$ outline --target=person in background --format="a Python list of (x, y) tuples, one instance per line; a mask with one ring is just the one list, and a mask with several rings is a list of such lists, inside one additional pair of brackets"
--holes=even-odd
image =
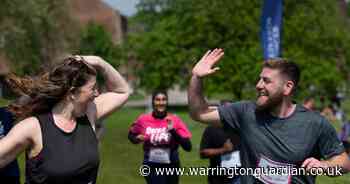
[[(200, 145), (200, 155), (202, 159), (209, 159), (209, 168), (224, 167), (237, 167), (241, 166), (239, 154), (239, 136), (237, 133), (229, 134), (220, 127), (207, 126), (204, 131), (202, 137)], [(209, 173), (208, 178), (208, 184), (239, 184), (239, 176), (227, 176), (229, 175), (222, 176), (218, 175)], [(220, 102), (221, 105), (228, 105), (231, 103), (227, 100), (225, 100)]]
[(307, 109), (312, 111), (315, 110), (315, 102), (314, 98), (310, 97), (306, 97), (308, 98), (305, 98), (303, 102), (303, 106)]
[(344, 121), (340, 131), (338, 134), (338, 137), (340, 141), (347, 142), (350, 135), (350, 123), (347, 119), (346, 121)]
[(150, 113), (140, 115), (134, 123), (130, 127), (128, 135), (129, 140), (134, 144), (142, 143), (144, 154), (143, 165), (148, 165), (151, 169), (151, 174), (145, 177), (145, 179), (148, 184), (179, 184), (179, 175), (156, 175), (155, 168), (180, 168), (180, 161), (178, 149), (180, 145), (185, 151), (191, 151), (192, 145), (190, 140), (191, 134), (186, 125), (180, 118), (175, 115), (168, 112), (168, 97), (165, 91), (160, 90), (154, 92), (152, 95), (152, 107), (153, 111)]
[[(5, 167), (0, 169), (0, 179), (1, 183), (12, 184), (20, 184), (20, 172), (18, 164), (17, 159), (10, 163)], [(0, 139), (1, 139), (7, 135), (14, 125), (15, 119), (12, 114), (12, 113), (7, 110), (7, 107), (0, 107)], [(0, 62), (0, 88), (1, 92), (0, 95), (3, 95), (3, 90), (5, 85), (7, 85), (5, 80), (5, 77), (10, 71), (7, 63), (3, 62)]]
[(333, 110), (332, 105), (328, 105), (326, 106), (322, 109), (321, 114), (323, 116), (329, 121), (332, 123), (334, 123), (336, 120), (336, 118), (334, 114), (334, 108)]
[[(226, 168), (237, 167), (241, 166), (240, 162), (239, 149), (239, 137), (237, 133), (229, 135), (222, 128), (218, 127), (208, 126), (205, 130), (202, 136), (200, 147), (200, 155), (202, 159), (209, 159), (209, 168), (213, 168), (222, 167)], [(240, 184), (239, 176), (220, 175), (216, 175), (216, 173), (209, 173), (208, 178), (208, 184)], [(236, 141), (230, 141), (234, 139)]]
[[(15, 160), (11, 162), (5, 167), (0, 169), (0, 179), (1, 183), (12, 184), (20, 184), (20, 173), (18, 164), (17, 160)], [(12, 114), (5, 108), (7, 107), (0, 107), (0, 139), (1, 139), (7, 135), (13, 126), (14, 124), (14, 118)]]

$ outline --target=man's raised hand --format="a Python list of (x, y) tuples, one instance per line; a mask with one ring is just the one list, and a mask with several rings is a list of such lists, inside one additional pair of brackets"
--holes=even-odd
[(217, 67), (213, 68), (213, 67), (221, 58), (224, 54), (224, 53), (223, 49), (217, 49), (217, 48), (212, 51), (207, 51), (206, 53), (201, 59), (194, 67), (192, 71), (192, 74), (198, 77), (203, 77), (211, 74), (219, 70), (219, 67)]

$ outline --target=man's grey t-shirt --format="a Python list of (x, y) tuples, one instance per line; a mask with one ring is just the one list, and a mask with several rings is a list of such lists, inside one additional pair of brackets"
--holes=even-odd
[[(344, 152), (343, 144), (337, 139), (337, 135), (335, 130), (329, 122), (323, 117), (319, 113), (310, 111), (299, 105), (297, 105), (293, 114), (286, 118), (280, 118), (274, 117), (267, 112), (258, 111), (254, 102), (237, 102), (230, 105), (220, 106), (218, 108), (221, 121), (224, 125), (224, 129), (233, 129), (239, 132), (241, 143), (241, 157), (242, 167), (249, 168), (258, 168), (260, 163), (268, 161), (282, 165), (293, 165), (293, 167), (300, 167), (305, 159), (312, 157), (319, 159), (327, 159), (333, 156), (338, 155)], [(290, 183), (305, 184), (315, 183), (315, 176), (292, 176)], [(261, 183), (253, 176), (242, 176), (242, 183)]]

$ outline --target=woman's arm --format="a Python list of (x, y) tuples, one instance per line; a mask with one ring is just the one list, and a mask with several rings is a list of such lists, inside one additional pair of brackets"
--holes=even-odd
[(175, 140), (175, 141), (179, 143), (184, 150), (189, 152), (190, 151), (192, 150), (192, 145), (190, 139), (191, 138), (184, 138), (182, 137), (178, 134), (177, 133), (175, 129), (173, 129), (169, 130), (170, 133)]
[(105, 86), (106, 91), (94, 99), (94, 103), (90, 104), (88, 110), (88, 115), (92, 116), (97, 120), (106, 116), (115, 111), (119, 107), (123, 105), (127, 100), (131, 92), (128, 84), (125, 79), (121, 76), (119, 72), (112, 67), (111, 65), (101, 58), (96, 56), (82, 56), (87, 62), (89, 64), (96, 68), (99, 73), (101, 73), (105, 81)]
[(134, 144), (138, 144), (142, 142), (144, 142), (144, 136), (141, 134), (137, 134), (133, 133), (130, 131), (129, 130), (128, 137), (129, 141), (133, 143)]

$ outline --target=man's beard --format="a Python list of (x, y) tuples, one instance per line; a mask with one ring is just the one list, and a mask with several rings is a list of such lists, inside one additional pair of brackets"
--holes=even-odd
[(268, 95), (267, 98), (268, 98), (264, 103), (260, 104), (258, 102), (259, 97), (257, 98), (256, 103), (256, 107), (258, 111), (269, 111), (278, 106), (282, 103), (283, 99), (283, 97), (282, 92), (277, 92), (276, 94), (272, 95)]

